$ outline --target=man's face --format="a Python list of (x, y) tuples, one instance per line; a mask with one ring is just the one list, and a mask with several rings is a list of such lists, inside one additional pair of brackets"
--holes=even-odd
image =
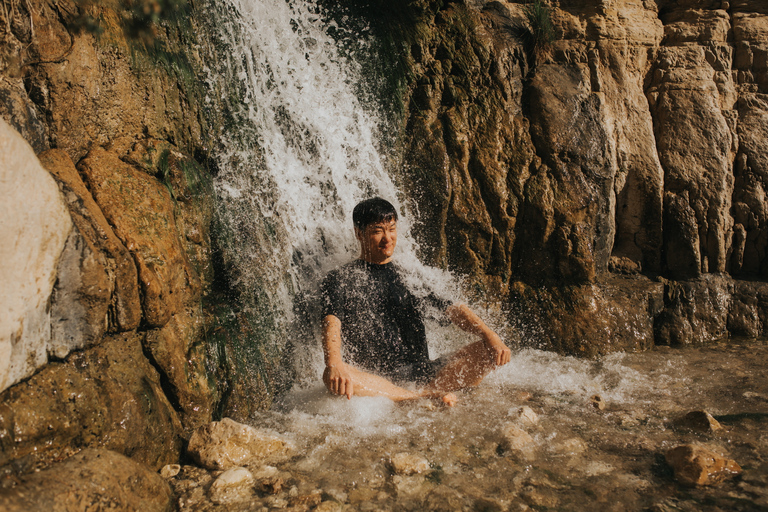
[(364, 230), (355, 229), (356, 235), (361, 245), (361, 259), (370, 263), (382, 264), (387, 263), (392, 259), (397, 240), (397, 222), (394, 220), (369, 224)]

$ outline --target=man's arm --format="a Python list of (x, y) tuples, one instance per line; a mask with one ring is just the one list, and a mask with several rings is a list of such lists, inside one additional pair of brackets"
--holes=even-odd
[(496, 365), (500, 366), (508, 363), (511, 359), (511, 351), (502, 341), (498, 335), (492, 330), (467, 306), (463, 304), (455, 304), (447, 307), (446, 314), (451, 321), (461, 329), (467, 332), (480, 336), (483, 340), (488, 348), (493, 354)]
[(335, 315), (326, 315), (323, 320), (323, 325), (322, 340), (326, 367), (323, 376), (323, 381), (328, 389), (333, 393), (339, 395), (346, 395), (349, 400), (354, 392), (351, 376), (341, 356), (341, 321)]

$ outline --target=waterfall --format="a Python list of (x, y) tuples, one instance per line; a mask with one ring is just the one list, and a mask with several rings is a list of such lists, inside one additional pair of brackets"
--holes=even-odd
[[(233, 277), (233, 286), (246, 298), (244, 307), (261, 320), (260, 331), (268, 333), (265, 345), (281, 350), (286, 338), (313, 336), (290, 325), (312, 321), (311, 299), (323, 275), (333, 267), (357, 257), (358, 249), (351, 222), (351, 211), (358, 201), (378, 194), (392, 202), (400, 213), (397, 262), (444, 289), (453, 286), (441, 271), (420, 267), (416, 255), (416, 245), (409, 234), (410, 222), (381, 151), (381, 118), (372, 102), (363, 102), (355, 93), (363, 79), (359, 65), (341, 53), (314, 3), (282, 0), (227, 0), (219, 29), (219, 67), (210, 70), (211, 101), (220, 102), (228, 118), (228, 129), (219, 135), (218, 172), (215, 180), (224, 255)], [(309, 366), (320, 364), (317, 352)], [(294, 318), (297, 310), (305, 316)], [(296, 300), (304, 305), (297, 309)]]

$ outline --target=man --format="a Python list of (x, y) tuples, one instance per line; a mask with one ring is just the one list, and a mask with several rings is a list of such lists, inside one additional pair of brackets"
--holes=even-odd
[[(476, 385), (496, 366), (510, 362), (511, 353), (496, 333), (487, 326), (465, 305), (448, 305), (433, 295), (419, 299), (405, 286), (399, 268), (392, 263), (397, 237), (397, 213), (392, 204), (382, 198), (371, 198), (360, 203), (353, 209), (353, 224), (361, 249), (359, 259), (330, 272), (322, 285), (323, 344), (326, 367), (322, 378), (326, 386), (333, 394), (351, 396), (384, 396), (396, 401), (426, 397), (440, 398), (448, 405), (454, 405), (456, 398), (452, 391)], [(479, 340), (464, 347), (443, 360), (429, 360), (422, 310), (425, 302), (429, 302), (443, 310), (448, 319), (463, 330), (478, 336)], [(419, 387), (416, 391), (402, 387), (413, 382)]]

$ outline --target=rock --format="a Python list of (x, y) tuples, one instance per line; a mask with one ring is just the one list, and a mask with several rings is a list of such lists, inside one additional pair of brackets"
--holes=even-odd
[(514, 424), (508, 424), (502, 431), (502, 439), (499, 445), (500, 449), (513, 455), (521, 458), (525, 460), (531, 460), (535, 458), (535, 446), (533, 438), (526, 432)]
[(314, 508), (314, 512), (339, 512), (342, 510), (343, 506), (339, 503), (335, 501), (322, 501), (318, 506)]
[(665, 452), (665, 459), (673, 470), (677, 480), (687, 485), (714, 485), (741, 473), (741, 467), (733, 460), (725, 458), (706, 448), (695, 445), (682, 445)]
[(706, 431), (711, 432), (721, 430), (722, 426), (720, 424), (711, 414), (706, 411), (700, 410), (702, 411), (692, 411), (687, 414), (676, 423), (682, 427), (702, 431)]
[[(109, 331), (127, 331), (137, 328), (141, 320), (141, 307), (136, 267), (132, 256), (117, 236), (80, 176), (68, 155), (60, 149), (52, 149), (39, 155), (41, 163), (56, 179), (69, 208), (73, 221), (82, 240), (79, 244), (81, 255), (76, 262), (77, 268), (69, 271), (75, 275), (67, 280), (63, 275), (59, 284), (60, 294), (70, 295), (73, 299), (65, 303), (59, 295), (53, 306), (54, 312), (61, 309), (59, 325), (54, 325), (54, 334), (60, 331), (59, 337), (80, 337), (89, 335), (87, 326), (82, 322), (97, 325), (91, 318), (93, 312), (72, 316), (77, 307), (93, 310), (110, 319)], [(101, 272), (107, 273), (107, 284), (101, 284)], [(102, 288), (108, 292), (104, 298), (98, 294), (98, 288)], [(96, 338), (97, 332), (90, 336)], [(58, 354), (61, 358), (67, 354)]]
[(395, 474), (400, 475), (411, 475), (423, 473), (430, 470), (429, 462), (421, 456), (404, 452), (396, 454), (390, 458), (390, 463)]
[(32, 149), (6, 122), (0, 119), (0, 216), (0, 236), (4, 241), (0, 246), (0, 296), (3, 302), (0, 308), (0, 392), (29, 376), (47, 362), (51, 334), (49, 301), (56, 281), (60, 257), (72, 229), (72, 220), (54, 180), (41, 166)]
[(554, 441), (548, 445), (550, 450), (551, 451), (559, 455), (572, 456), (577, 456), (586, 452), (588, 448), (587, 444), (584, 440), (577, 438), (569, 438), (561, 441)]
[(247, 500), (252, 496), (253, 490), (254, 478), (250, 471), (242, 467), (233, 467), (223, 472), (211, 485), (208, 492), (211, 501), (217, 504), (227, 504)]
[(144, 345), (149, 351), (168, 382), (167, 391), (172, 399), (178, 406), (186, 437), (191, 436), (193, 432), (211, 421), (216, 391), (209, 379), (206, 367), (206, 346), (198, 341), (205, 336), (203, 321), (183, 309), (177, 313), (161, 328), (148, 331)]
[(440, 485), (428, 493), (423, 500), (423, 510), (430, 511), (448, 511), (463, 510), (464, 498), (459, 492), (445, 485)]
[(170, 479), (178, 475), (181, 470), (181, 466), (178, 464), (168, 464), (161, 469), (160, 474), (165, 480)]
[(510, 410), (508, 416), (512, 417), (515, 422), (521, 425), (534, 425), (538, 423), (539, 419), (538, 415), (529, 406), (523, 406), (516, 409)]
[(321, 493), (318, 491), (311, 493), (302, 495), (298, 495), (293, 497), (289, 500), (289, 506), (304, 509), (306, 510), (313, 509), (317, 506), (322, 502), (322, 498)]
[(20, 468), (30, 468), (68, 456), (79, 447), (102, 447), (124, 454), (157, 470), (168, 464), (177, 463), (181, 450), (181, 425), (177, 414), (164, 394), (157, 371), (145, 358), (141, 345), (142, 333), (124, 333), (106, 337), (100, 345), (71, 354), (65, 361), (49, 364), (27, 380), (0, 393), (0, 432), (14, 432), (14, 443), (0, 444), (0, 467), (13, 461)]
[(72, 457), (45, 470), (20, 477), (18, 486), (0, 489), (0, 509), (9, 512), (26, 512), (34, 510), (68, 511), (91, 510), (165, 512), (172, 509), (173, 505), (171, 489), (162, 477), (147, 467), (131, 459), (108, 450), (87, 449)]
[(224, 418), (220, 421), (215, 421), (204, 427), (200, 428), (191, 436), (187, 451), (200, 466), (213, 470), (225, 470), (235, 466), (272, 462), (283, 459), (292, 454), (294, 448), (289, 442), (276, 436), (246, 425), (234, 421), (228, 418)]
[(136, 263), (141, 290), (143, 314), (148, 326), (163, 327), (183, 305), (197, 294), (199, 284), (197, 274), (190, 266), (181, 243), (182, 237), (177, 227), (173, 203), (168, 191), (157, 180), (121, 161), (116, 154), (97, 147), (91, 150), (78, 166), (85, 182), (100, 208), (118, 236), (131, 253)]
[(590, 399), (590, 405), (594, 408), (601, 411), (605, 409), (606, 405), (605, 400), (599, 395), (593, 395)]

